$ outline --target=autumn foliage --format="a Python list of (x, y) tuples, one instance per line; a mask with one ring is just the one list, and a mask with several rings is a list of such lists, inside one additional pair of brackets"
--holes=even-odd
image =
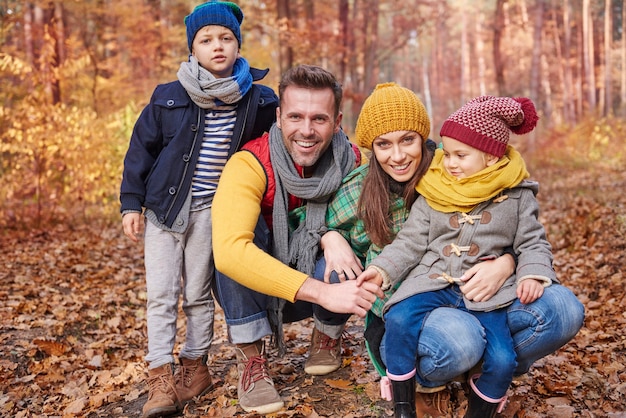
[[(0, 250), (0, 417), (139, 416), (145, 397), (145, 290), (142, 247), (125, 239), (121, 231), (118, 200), (122, 162), (135, 120), (156, 84), (173, 80), (180, 62), (187, 58), (183, 19), (194, 3), (184, 0), (161, 1), (127, 0), (45, 2), (8, 0), (0, 6)], [(345, 89), (344, 128), (351, 134), (361, 103), (377, 83), (393, 80), (419, 93), (433, 118), (433, 140), (443, 119), (464, 101), (481, 93), (532, 97), (541, 116), (537, 130), (514, 143), (526, 158), (533, 178), (540, 181), (541, 218), (553, 246), (558, 277), (586, 306), (586, 323), (576, 337), (562, 349), (538, 362), (528, 375), (514, 381), (505, 416), (522, 418), (555, 417), (624, 417), (626, 409), (626, 277), (626, 208), (624, 163), (626, 154), (626, 39), (624, 1), (567, 0), (559, 2), (527, 0), (483, 2), (362, 0), (266, 1), (238, 0), (245, 13), (243, 54), (255, 67), (272, 69), (266, 82), (275, 88), (281, 69), (300, 61), (324, 66), (337, 74)], [(344, 349), (344, 365), (337, 373), (323, 378), (304, 376), (302, 369), (312, 324), (305, 322), (287, 328), (289, 355), (270, 364), (287, 408), (276, 416), (337, 417), (391, 416), (391, 405), (378, 397), (378, 378), (363, 347), (362, 320), (352, 319)], [(220, 310), (210, 359), (216, 389), (185, 408), (185, 417), (241, 416), (236, 403), (236, 370)], [(461, 383), (453, 384), (455, 416), (461, 416), (467, 404)]]

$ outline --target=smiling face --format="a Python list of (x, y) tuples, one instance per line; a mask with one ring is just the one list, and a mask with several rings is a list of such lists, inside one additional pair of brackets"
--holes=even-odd
[(498, 161), (498, 157), (493, 156), (452, 138), (446, 136), (442, 136), (443, 149), (444, 155), (444, 167), (449, 174), (459, 179), (469, 177), (490, 166)]
[(377, 161), (385, 173), (398, 182), (405, 182), (410, 180), (417, 170), (422, 158), (422, 138), (417, 132), (411, 131), (394, 131), (379, 136), (373, 140), (372, 150)]
[(339, 131), (342, 114), (335, 109), (335, 100), (333, 92), (330, 88), (326, 89), (310, 89), (291, 85), (284, 90), (281, 99), (281, 105), (277, 110), (277, 125), (282, 131), (283, 140), (286, 148), (295, 163), (303, 167), (310, 167), (316, 164), (320, 157), (331, 144), (333, 134)]
[(198, 61), (201, 66), (210, 72), (217, 78), (223, 78), (231, 76), (234, 64), (239, 55), (239, 47), (237, 39), (231, 30), (223, 26), (215, 25), (209, 25), (201, 28), (196, 34), (192, 44), (192, 54)]

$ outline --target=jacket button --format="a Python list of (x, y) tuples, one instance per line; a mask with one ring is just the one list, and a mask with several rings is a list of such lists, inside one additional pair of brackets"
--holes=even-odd
[(183, 154), (183, 161), (188, 162), (189, 162), (190, 158), (189, 154), (185, 154), (184, 156)]
[(169, 107), (170, 105), (170, 107), (174, 105), (175, 101), (171, 99), (166, 102)]
[(175, 187), (171, 187), (168, 189), (168, 193), (171, 195), (177, 194), (176, 193), (176, 189)]
[(176, 220), (176, 224), (179, 226), (182, 226), (184, 224), (184, 220), (179, 218)]
[(158, 219), (161, 224), (165, 223), (165, 218), (164, 216), (160, 216)]
[(196, 124), (192, 124), (191, 127), (191, 131), (196, 132), (198, 130), (198, 126)]

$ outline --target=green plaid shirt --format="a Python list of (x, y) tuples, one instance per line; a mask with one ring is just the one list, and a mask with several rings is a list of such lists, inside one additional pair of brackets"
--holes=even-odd
[[(362, 220), (357, 217), (358, 203), (364, 179), (370, 165), (366, 164), (350, 172), (343, 181), (343, 184), (329, 204), (326, 217), (327, 229), (339, 232), (350, 244), (353, 250), (362, 263), (366, 266), (381, 252), (382, 248), (372, 243), (368, 237)], [(393, 195), (390, 203), (389, 212), (393, 226), (391, 233), (395, 236), (408, 216), (408, 211), (404, 205), (404, 200), (399, 196)], [(371, 310), (377, 316), (382, 317), (382, 309), (385, 302), (395, 290), (394, 288), (387, 291), (383, 300), (377, 298)]]

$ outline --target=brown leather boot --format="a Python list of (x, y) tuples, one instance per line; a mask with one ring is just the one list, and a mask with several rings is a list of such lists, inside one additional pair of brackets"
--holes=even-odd
[(143, 413), (142, 418), (152, 418), (175, 414), (181, 410), (181, 406), (179, 401), (173, 374), (173, 364), (168, 363), (156, 368), (148, 369), (148, 378), (147, 382), (149, 390), (149, 394), (148, 399), (143, 408)]
[(438, 418), (447, 417), (450, 411), (450, 391), (444, 386), (433, 388), (428, 388), (418, 385), (415, 398), (416, 414), (418, 418), (426, 418), (424, 417)]
[(175, 374), (176, 389), (178, 393), (181, 402), (186, 402), (197, 396), (203, 395), (212, 388), (212, 381), (207, 363), (207, 354), (194, 360), (181, 357), (179, 358), (180, 366)]

